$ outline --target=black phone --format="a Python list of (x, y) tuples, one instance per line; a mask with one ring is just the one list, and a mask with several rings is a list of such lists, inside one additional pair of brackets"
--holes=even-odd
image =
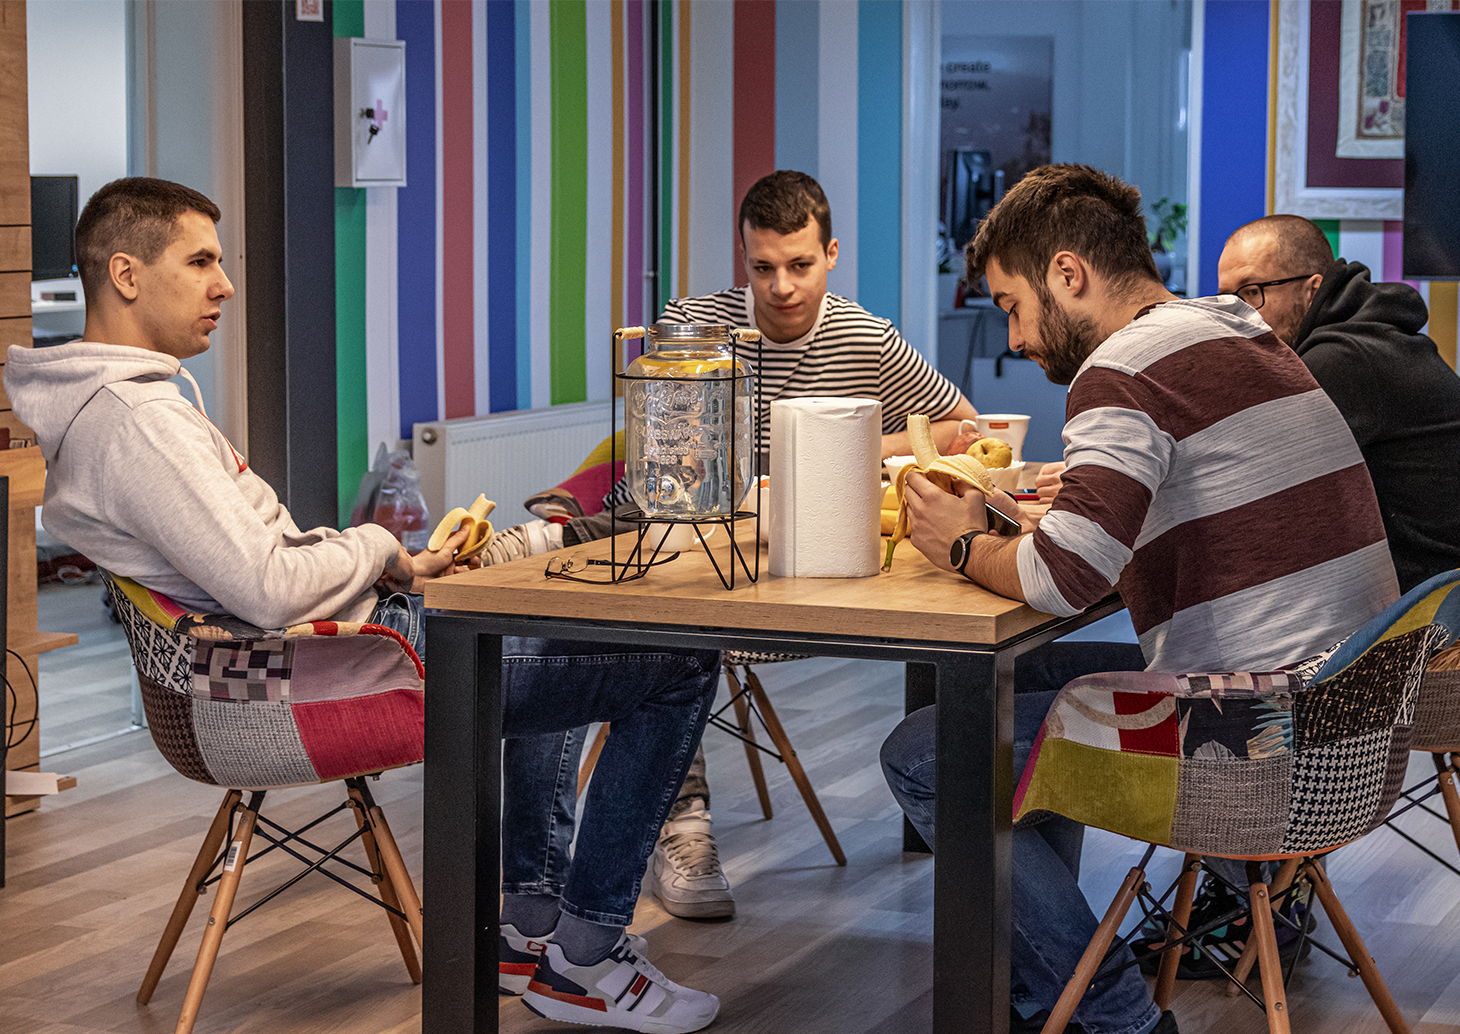
[(986, 502), (989, 530), (1001, 536), (1017, 536), (1022, 532), (1018, 523), (998, 509), (991, 503)]

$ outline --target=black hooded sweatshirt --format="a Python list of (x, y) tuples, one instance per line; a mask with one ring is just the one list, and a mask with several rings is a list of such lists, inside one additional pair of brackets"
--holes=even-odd
[(1439, 572), (1460, 567), (1460, 378), (1440, 356), (1433, 341), (1419, 332), (1429, 316), (1421, 294), (1403, 283), (1370, 283), (1370, 272), (1363, 264), (1338, 261), (1326, 274), (1292, 346), (1345, 418), (1363, 454), (1374, 485), (1401, 589), (1405, 591)]

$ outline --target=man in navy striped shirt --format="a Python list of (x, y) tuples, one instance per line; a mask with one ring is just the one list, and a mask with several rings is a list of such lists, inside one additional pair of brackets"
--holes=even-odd
[[(1187, 300), (1165, 291), (1151, 259), (1138, 190), (1087, 166), (1058, 165), (1032, 171), (990, 212), (968, 250), (969, 279), (985, 273), (994, 300), (1010, 317), (1010, 348), (1027, 352), (1055, 383), (1069, 384), (1062, 488), (1043, 518), (1022, 514), (1020, 535), (990, 534), (982, 495), (948, 495), (917, 474), (908, 481), (913, 543), (937, 566), (1051, 614), (1074, 615), (1119, 587), (1140, 643), (1057, 643), (1020, 657), (1015, 670), (1015, 779), (1057, 689), (1075, 677), (1093, 672), (1150, 669), (1180, 672), (1266, 670), (1319, 653), (1399, 597), (1372, 483), (1352, 434), (1303, 364), (1246, 305), (1230, 297)], [(1077, 886), (1082, 826), (1059, 817), (1015, 831), (1012, 964), (1016, 1029), (1052, 1008), (1098, 923)], [(907, 717), (883, 746), (883, 767), (896, 798), (930, 844), (934, 844), (934, 718), (931, 707)], [(1074, 1017), (1091, 1034), (1173, 1034), (1176, 1021), (1157, 1009), (1135, 967), (1097, 978)]]

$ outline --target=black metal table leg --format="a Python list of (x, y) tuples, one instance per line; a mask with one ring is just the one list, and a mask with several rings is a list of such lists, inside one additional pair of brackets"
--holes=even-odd
[[(426, 621), (429, 667), (425, 733), (424, 838), (429, 847), (424, 856), (424, 920), (422, 1034), (474, 1034), (497, 1031), (497, 986), (500, 846), (499, 842), (502, 636), (478, 633), (479, 623), (469, 618), (428, 615)], [(464, 916), (472, 917), (470, 924), (458, 920)]]
[[(941, 1034), (963, 1031), (1007, 1034), (1009, 984), (1011, 833), (1012, 692), (1005, 695), (1005, 706), (1000, 707), (997, 665), (993, 654), (951, 654), (937, 663), (937, 794), (936, 809), (937, 863), (934, 868), (934, 1031)], [(1004, 665), (1012, 682), (1012, 657)]]

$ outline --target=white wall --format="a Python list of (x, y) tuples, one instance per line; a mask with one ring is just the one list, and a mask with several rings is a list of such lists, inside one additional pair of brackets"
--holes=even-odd
[(78, 174), (80, 204), (107, 182), (127, 174), (127, 105), (125, 5), (122, 0), (30, 0), (26, 3), (30, 154), (31, 174)]
[(1029, 35), (1054, 37), (1054, 69), (1052, 117), (1052, 161), (1090, 164), (1138, 186), (1148, 205), (1164, 196), (1185, 202), (1187, 193), (1186, 135), (1182, 116), (1182, 51), (1190, 46), (1191, 1), (1153, 2), (1145, 0), (947, 0), (940, 7), (943, 36)]

